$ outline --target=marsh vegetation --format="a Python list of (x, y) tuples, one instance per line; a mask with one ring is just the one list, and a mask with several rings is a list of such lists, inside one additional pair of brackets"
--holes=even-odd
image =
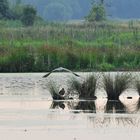
[[(73, 100), (75, 95), (76, 95), (79, 97), (75, 99), (86, 100), (96, 100), (98, 95), (98, 91), (100, 95), (101, 90), (105, 94), (108, 99), (108, 100), (119, 101), (119, 97), (125, 92), (131, 89), (132, 90), (134, 90), (135, 96), (139, 93), (140, 87), (139, 80), (139, 76), (137, 73), (137, 77), (133, 75), (131, 74), (133, 73), (122, 72), (120, 73), (116, 73), (112, 75), (111, 73), (105, 73), (101, 74), (96, 73), (89, 75), (85, 77), (80, 77), (80, 79), (72, 78), (68, 81), (67, 88), (68, 86), (67, 95), (68, 97), (70, 94)], [(132, 96), (128, 96), (127, 99), (131, 99), (133, 98), (133, 94)], [(49, 92), (51, 92), (52, 96), (53, 94), (53, 90)], [(68, 99), (70, 98), (65, 98), (64, 96), (64, 99)], [(51, 87), (55, 85), (53, 84), (52, 84)]]
[[(140, 69), (140, 51), (139, 44), (140, 46), (139, 38), (140, 34), (139, 29), (140, 29), (139, 22), (117, 22), (101, 22), (92, 24), (88, 23), (75, 25), (77, 24), (47, 24), (43, 26), (36, 26), (27, 28), (15, 26), (19, 28), (7, 27), (2, 27), (0, 31), (0, 72), (38, 72), (49, 71), (55, 68), (60, 66), (65, 67), (72, 70), (81, 71), (104, 71), (127, 70), (131, 70), (135, 71)], [(6, 26), (6, 24), (3, 25)]]
[(115, 77), (114, 77), (110, 75), (111, 74), (105, 75), (103, 77), (104, 88), (107, 94), (109, 100), (119, 100), (119, 97), (122, 93), (124, 91), (129, 88), (129, 87), (131, 83), (133, 78), (131, 74), (125, 74), (124, 73), (120, 74), (115, 75)]
[(73, 78), (70, 82), (70, 90), (71, 88), (73, 92), (74, 90), (77, 94), (78, 92), (79, 98), (80, 99), (88, 100), (92, 99), (96, 99), (95, 92), (97, 84), (97, 79), (96, 75), (92, 74), (93, 75), (88, 76), (84, 79), (82, 79), (82, 81), (74, 79)]

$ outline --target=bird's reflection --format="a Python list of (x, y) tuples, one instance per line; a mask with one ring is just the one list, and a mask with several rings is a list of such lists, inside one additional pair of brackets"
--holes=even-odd
[[(87, 120), (89, 120), (88, 122), (91, 127), (116, 127), (120, 126), (125, 127), (138, 127), (140, 124), (140, 118), (138, 114), (139, 112), (140, 102), (138, 97), (137, 101), (136, 98), (129, 99), (125, 98), (117, 101), (108, 101), (104, 99), (98, 99), (94, 101), (73, 101), (75, 100), (69, 101), (53, 101), (52, 106), (51, 104), (51, 109), (55, 109), (68, 110), (71, 114), (75, 115), (81, 113), (85, 113), (86, 115)], [(133, 115), (134, 113), (134, 117)], [(117, 115), (114, 115), (115, 114)]]
[(140, 101), (138, 100), (129, 99), (114, 101), (100, 100), (96, 99), (98, 100), (90, 101), (78, 101), (80, 100), (74, 101), (75, 100), (67, 101), (53, 101), (51, 107), (51, 109), (59, 109), (68, 110), (74, 113), (77, 113), (77, 111), (85, 113), (96, 113), (100, 112), (105, 113), (117, 113), (122, 114), (131, 113), (135, 113), (139, 110), (140, 106)]
[(60, 109), (65, 109), (65, 105), (63, 101), (59, 102), (57, 101), (53, 101), (51, 107), (49, 108), (53, 109), (57, 109), (62, 108)]
[(93, 101), (53, 101), (51, 107), (51, 109), (64, 109), (62, 110), (68, 109), (69, 111), (73, 111), (73, 113), (77, 113), (77, 111), (83, 112), (86, 113), (86, 112), (95, 113), (96, 108), (95, 106), (95, 102)]

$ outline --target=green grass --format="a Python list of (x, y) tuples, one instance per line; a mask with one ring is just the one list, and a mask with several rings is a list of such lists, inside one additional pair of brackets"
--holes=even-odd
[(41, 25), (39, 24), (32, 27), (25, 28), (20, 25), (20, 23), (12, 21), (0, 21), (0, 72), (33, 72), (48, 71), (59, 66), (66, 67), (70, 69), (79, 71), (84, 70), (89, 71), (93, 70), (98, 71), (104, 71), (127, 70), (140, 70), (140, 31), (140, 27), (139, 22), (132, 22), (131, 24), (128, 22), (106, 22), (90, 24), (89, 23), (76, 25), (74, 24), (66, 24), (50, 23)]

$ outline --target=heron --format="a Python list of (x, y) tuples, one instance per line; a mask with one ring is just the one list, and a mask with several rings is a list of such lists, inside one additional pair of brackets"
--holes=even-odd
[(64, 96), (65, 94), (65, 89), (63, 88), (59, 91), (59, 95)]
[(47, 74), (42, 77), (44, 78), (48, 77), (51, 73), (56, 72), (69, 72), (78, 77), (81, 77), (79, 75), (75, 73), (68, 69), (62, 67), (58, 67), (60, 68), (57, 68), (53, 70)]

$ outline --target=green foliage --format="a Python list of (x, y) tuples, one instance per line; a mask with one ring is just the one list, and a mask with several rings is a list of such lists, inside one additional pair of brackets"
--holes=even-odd
[(86, 18), (89, 22), (100, 21), (101, 21), (105, 20), (106, 16), (106, 13), (105, 8), (103, 4), (97, 4), (93, 5), (93, 6), (89, 14)]
[(23, 13), (21, 20), (23, 24), (23, 25), (28, 26), (32, 26), (34, 23), (36, 17), (36, 13), (37, 13), (35, 8), (34, 8), (31, 6), (26, 6), (25, 8), (24, 6)]
[(7, 0), (0, 0), (0, 19), (10, 19), (14, 18), (11, 11), (10, 12), (9, 4)]
[(104, 71), (108, 71), (115, 70), (115, 66), (113, 64), (105, 63), (101, 63), (103, 64), (99, 65), (99, 70)]
[(25, 6), (26, 5), (23, 5), (19, 2), (17, 2), (12, 8), (12, 10), (14, 14), (16, 19), (21, 20), (21, 16), (22, 17)]
[[(70, 25), (66, 24), (60, 24), (52, 23), (44, 24), (41, 26), (36, 24), (32, 27), (24, 28), (20, 22), (10, 21), (6, 21), (2, 20), (4, 21), (0, 21), (0, 48), (1, 52), (0, 61), (0, 71), (3, 72), (7, 71), (11, 72), (22, 71), (37, 72), (48, 71), (60, 66), (70, 68), (68, 69), (80, 71), (82, 70), (87, 71), (95, 70), (93, 71), (104, 71), (127, 70), (140, 70), (140, 41), (134, 38), (133, 33), (133, 28), (129, 29), (129, 27), (127, 23), (102, 22), (93, 24), (80, 24), (76, 25), (74, 24)], [(133, 27), (137, 26), (138, 29), (140, 29), (139, 24), (134, 23)], [(139, 30), (137, 30), (137, 36), (139, 36), (140, 34)], [(6, 50), (7, 51), (1, 51)]]

